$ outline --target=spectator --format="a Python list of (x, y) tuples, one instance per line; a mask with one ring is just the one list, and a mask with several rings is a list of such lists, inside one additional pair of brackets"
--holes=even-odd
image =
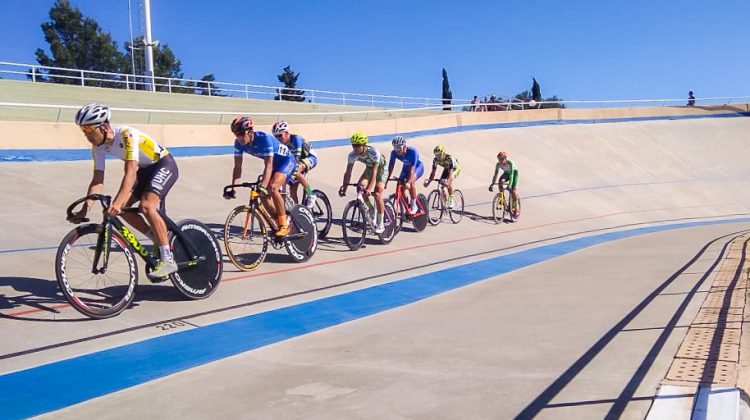
[(471, 103), (472, 104), (470, 109), (474, 112), (479, 111), (478, 104), (479, 104), (479, 100), (477, 95), (475, 95)]
[(694, 106), (695, 104), (695, 97), (693, 91), (689, 91), (688, 95), (689, 95), (688, 99), (687, 106)]

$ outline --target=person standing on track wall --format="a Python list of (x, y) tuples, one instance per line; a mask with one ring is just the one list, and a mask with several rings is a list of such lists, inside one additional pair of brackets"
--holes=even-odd
[[(310, 209), (315, 205), (316, 197), (312, 189), (309, 185), (306, 175), (310, 171), (317, 165), (318, 159), (317, 155), (308, 142), (301, 136), (297, 134), (291, 134), (288, 123), (282, 120), (275, 123), (272, 128), (272, 132), (275, 138), (285, 145), (290, 148), (298, 163), (298, 166), (295, 178), (303, 187), (307, 195), (307, 201), (303, 204)], [(290, 192), (296, 203), (297, 200), (298, 182), (293, 182), (290, 187)]]
[[(231, 124), (231, 131), (236, 137), (234, 145), (234, 166), (232, 176), (232, 184), (239, 184), (242, 172), (243, 152), (264, 160), (264, 168), (261, 181), (258, 190), (265, 206), (269, 209), (271, 213), (276, 215), (279, 227), (276, 235), (280, 237), (287, 236), (290, 230), (287, 220), (283, 197), (280, 192), (280, 187), (294, 178), (297, 168), (297, 161), (286, 145), (282, 144), (273, 136), (261, 131), (255, 131), (252, 119), (248, 116), (237, 116)], [(235, 190), (231, 189), (224, 194), (225, 199), (235, 198)]]
[[(148, 276), (153, 279), (164, 278), (178, 270), (168, 243), (167, 227), (159, 211), (160, 206), (179, 176), (177, 165), (169, 151), (143, 132), (128, 126), (114, 126), (110, 125), (111, 112), (107, 106), (95, 103), (82, 107), (75, 116), (75, 121), (91, 144), (94, 163), (93, 175), (86, 195), (98, 194), (103, 190), (106, 156), (109, 155), (124, 160), (124, 174), (117, 194), (107, 210), (107, 214), (114, 217), (120, 215), (133, 227), (143, 233), (158, 245), (160, 260)], [(80, 223), (85, 219), (92, 202), (87, 201), (81, 210), (68, 220), (73, 223)], [(131, 206), (139, 200), (139, 212), (145, 215), (148, 223), (138, 214), (132, 213), (121, 213), (123, 208)]]
[(384, 208), (383, 193), (387, 179), (385, 175), (385, 166), (386, 162), (383, 154), (373, 147), (367, 145), (368, 141), (367, 135), (361, 132), (355, 132), (350, 139), (353, 151), (349, 153), (347, 167), (343, 179), (342, 185), (339, 190), (339, 196), (344, 197), (346, 194), (347, 186), (350, 182), (353, 166), (356, 161), (363, 162), (367, 167), (360, 177), (358, 183), (363, 184), (366, 195), (372, 193), (375, 197), (377, 213), (374, 231), (379, 234), (385, 232), (384, 219)]
[(399, 178), (399, 182), (404, 184), (406, 188), (410, 193), (410, 205), (409, 212), (413, 214), (418, 212), (418, 208), (416, 202), (417, 195), (416, 190), (416, 180), (420, 178), (424, 172), (424, 166), (419, 157), (419, 153), (415, 147), (406, 145), (406, 139), (401, 136), (397, 136), (392, 139), (393, 150), (391, 152), (388, 168), (388, 174), (387, 178), (391, 177), (394, 168), (395, 160), (397, 159), (403, 162), (402, 170)]
[(438, 164), (444, 168), (440, 178), (439, 183), (443, 185), (447, 188), (449, 196), (447, 202), (448, 208), (453, 209), (455, 205), (455, 201), (453, 193), (452, 181), (460, 175), (460, 166), (457, 159), (446, 153), (445, 149), (442, 145), (438, 145), (433, 149), (434, 157), (431, 172), (427, 180), (423, 184), (426, 189), (429, 185), (430, 181), (433, 180)]
[[(497, 180), (499, 187), (502, 181), (506, 182), (511, 192), (511, 197), (512, 205), (515, 217), (521, 216), (520, 215), (517, 186), (518, 186), (519, 176), (518, 168), (513, 161), (509, 159), (506, 152), (500, 151), (497, 156), (498, 162), (496, 165), (494, 174), (489, 189), (491, 193)], [(503, 172), (502, 176), (498, 180), (497, 175), (501, 169)]]

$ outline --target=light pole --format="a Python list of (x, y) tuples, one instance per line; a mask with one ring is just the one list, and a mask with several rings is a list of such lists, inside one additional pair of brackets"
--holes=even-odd
[(144, 12), (143, 16), (144, 20), (144, 41), (145, 53), (146, 75), (149, 80), (149, 90), (155, 91), (155, 89), (153, 55), (153, 47), (158, 46), (158, 41), (152, 41), (151, 28), (150, 5), (150, 0), (143, 0), (143, 6)]

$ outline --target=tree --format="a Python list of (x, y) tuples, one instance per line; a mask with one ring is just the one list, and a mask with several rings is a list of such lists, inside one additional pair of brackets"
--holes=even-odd
[(444, 67), (442, 70), (442, 79), (443, 77), (442, 86), (442, 90), (443, 106), (444, 104), (443, 110), (449, 111), (453, 108), (450, 107), (453, 97), (448, 78), (447, 72)]
[[(58, 0), (49, 11), (50, 20), (41, 25), (45, 38), (49, 46), (52, 57), (48, 56), (44, 50), (38, 48), (35, 53), (38, 63), (43, 66), (70, 68), (108, 72), (121, 73), (126, 66), (127, 62), (124, 55), (118, 50), (117, 45), (109, 33), (103, 32), (96, 21), (83, 15), (77, 7), (72, 7), (69, 0)], [(74, 73), (58, 70), (40, 71), (40, 80), (66, 84), (81, 84), (80, 73)], [(121, 83), (106, 81), (122, 79), (116, 76), (92, 74), (88, 76), (104, 80), (86, 80), (85, 85), (90, 86), (113, 87), (123, 87)], [(78, 78), (61, 77), (59, 76), (73, 76)]]
[(541, 102), (542, 100), (541, 92), (539, 83), (537, 82), (535, 78), (531, 78), (533, 79), (533, 84), (531, 90), (531, 94), (532, 100), (536, 101), (537, 102)]
[(198, 82), (196, 92), (201, 95), (216, 96), (226, 96), (221, 93), (219, 89), (215, 87), (215, 84), (210, 82), (215, 82), (215, 78), (214, 74), (209, 74), (202, 77), (200, 82)]
[(278, 89), (279, 94), (273, 99), (278, 100), (302, 102), (305, 100), (304, 95), (305, 91), (295, 89), (297, 81), (301, 73), (296, 74), (292, 71), (290, 65), (284, 68), (282, 73), (277, 76), (278, 80), (286, 87)]

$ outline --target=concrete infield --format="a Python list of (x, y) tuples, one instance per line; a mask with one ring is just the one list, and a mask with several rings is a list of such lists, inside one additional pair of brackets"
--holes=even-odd
[[(214, 296), (204, 301), (183, 301), (170, 285), (150, 285), (142, 273), (135, 305), (115, 319), (88, 322), (68, 306), (57, 290), (52, 261), (59, 241), (72, 226), (64, 222), (64, 208), (84, 193), (91, 172), (91, 162), (3, 163), (0, 210), (4, 224), (0, 258), (0, 322), (5, 335), (0, 347), (0, 398), (14, 418), (50, 412), (55, 418), (80, 416), (192, 418), (241, 417), (266, 418), (644, 418), (712, 282), (729, 243), (750, 229), (746, 184), (750, 173), (741, 157), (748, 154), (750, 118), (738, 117), (499, 128), (407, 137), (427, 161), (438, 142), (461, 161), (462, 172), (456, 183), (466, 198), (465, 218), (457, 225), (445, 222), (418, 234), (407, 227), (388, 247), (371, 242), (355, 253), (345, 248), (337, 224), (309, 263), (292, 264), (283, 251), (274, 251), (256, 272), (238, 272), (227, 260), (223, 283)], [(221, 199), (221, 187), (230, 181), (232, 156), (179, 158), (180, 178), (169, 197), (168, 208), (172, 219), (196, 218), (219, 230), (229, 210), (240, 203)], [(202, 335), (223, 344), (209, 347), (219, 352), (244, 340), (248, 321), (267, 317), (268, 336), (281, 335), (252, 349), (207, 359), (191, 359), (176, 346), (117, 375), (127, 386), (107, 388), (93, 380), (120, 362), (122, 367), (155, 344), (185, 339), (183, 347), (200, 348)], [(505, 149), (520, 167), (523, 215), (515, 224), (496, 224), (490, 220), (490, 184), (496, 152)], [(320, 166), (313, 171), (313, 185), (329, 194), (338, 220), (346, 199), (336, 196), (349, 146), (320, 148)], [(59, 393), (39, 395), (44, 386), (9, 387), (20, 374), (33, 376), (78, 360), (87, 363), (78, 375), (62, 378)], [(122, 165), (109, 160), (105, 191), (116, 192)], [(343, 321), (316, 328), (320, 304)], [(502, 259), (527, 251), (533, 263), (506, 266)], [(246, 159), (245, 175), (259, 173), (260, 160)], [(440, 289), (470, 274), (480, 276), (476, 282)], [(177, 359), (186, 360), (184, 369), (158, 373)], [(609, 234), (614, 236), (577, 248), (570, 244)], [(438, 291), (400, 287), (421, 282)], [(390, 152), (388, 143), (375, 143), (382, 152)]]

